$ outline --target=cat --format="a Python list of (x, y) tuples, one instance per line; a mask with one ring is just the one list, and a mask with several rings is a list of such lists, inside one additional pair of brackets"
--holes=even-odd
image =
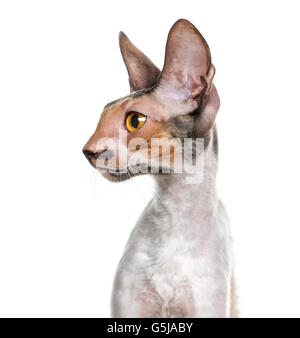
[[(208, 44), (194, 25), (185, 19), (180, 19), (172, 26), (167, 39), (164, 65), (161, 72), (121, 31), (119, 38), (121, 51), (129, 76), (130, 94), (106, 105), (96, 129), (82, 151), (90, 163), (102, 173), (105, 178), (116, 182), (125, 180), (137, 175), (147, 174), (152, 175), (157, 186), (154, 196), (140, 217), (129, 239), (115, 277), (112, 298), (112, 317), (236, 317), (231, 241), (228, 217), (224, 206), (217, 197), (216, 186), (216, 177), (218, 161), (218, 143), (215, 122), (220, 102), (213, 80), (215, 73)], [(190, 150), (182, 143), (190, 139)]]

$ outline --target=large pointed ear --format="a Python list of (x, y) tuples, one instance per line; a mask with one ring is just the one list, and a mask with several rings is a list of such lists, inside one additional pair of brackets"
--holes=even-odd
[(204, 94), (208, 95), (211, 90), (211, 85), (215, 70), (211, 62), (211, 57), (208, 45), (203, 37), (194, 25), (184, 19), (179, 19), (172, 27), (169, 33), (166, 48), (164, 66), (161, 75), (159, 84), (160, 92), (164, 92), (173, 98), (183, 101), (190, 99), (197, 101), (199, 105)]
[(130, 85), (130, 90), (135, 91), (141, 89), (150, 88), (154, 86), (157, 82), (158, 78), (160, 74), (160, 70), (154, 65), (148, 57), (143, 54), (140, 50), (135, 47), (124, 33), (120, 31), (119, 38), (120, 49), (128, 72)]

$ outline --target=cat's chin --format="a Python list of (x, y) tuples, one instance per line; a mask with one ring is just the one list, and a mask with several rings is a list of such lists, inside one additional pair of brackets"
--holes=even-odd
[(135, 167), (119, 169), (110, 169), (103, 167), (97, 167), (98, 171), (102, 174), (103, 177), (112, 182), (121, 182), (129, 179), (136, 176), (147, 174), (148, 172), (143, 171), (142, 172), (141, 167)]
[(121, 182), (127, 180), (131, 178), (128, 173), (123, 173), (105, 172), (101, 172), (102, 176), (108, 180), (112, 182)]

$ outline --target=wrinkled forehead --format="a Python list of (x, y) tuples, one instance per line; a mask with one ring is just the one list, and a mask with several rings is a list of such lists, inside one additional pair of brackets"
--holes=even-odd
[(112, 101), (105, 105), (104, 109), (109, 108), (107, 107), (118, 105), (116, 104), (121, 103), (126, 100), (135, 98), (143, 96), (145, 94), (150, 93), (150, 89), (140, 89), (142, 90), (138, 90), (131, 93), (126, 96), (120, 98)]

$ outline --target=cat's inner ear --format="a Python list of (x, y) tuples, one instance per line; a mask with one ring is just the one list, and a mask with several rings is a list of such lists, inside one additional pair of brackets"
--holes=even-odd
[(129, 77), (130, 89), (132, 91), (149, 88), (153, 87), (156, 84), (160, 74), (160, 70), (153, 64), (149, 58), (133, 45), (126, 35), (122, 32), (120, 32), (119, 37), (119, 41), (121, 53), (127, 69)]
[(160, 93), (166, 93), (174, 98), (182, 101), (190, 98), (196, 100), (200, 98), (204, 92), (208, 95), (211, 89), (211, 85), (215, 70), (211, 62), (211, 54), (207, 43), (196, 27), (187, 20), (181, 19), (174, 24), (169, 33), (166, 48), (164, 65), (160, 79), (159, 85)]

